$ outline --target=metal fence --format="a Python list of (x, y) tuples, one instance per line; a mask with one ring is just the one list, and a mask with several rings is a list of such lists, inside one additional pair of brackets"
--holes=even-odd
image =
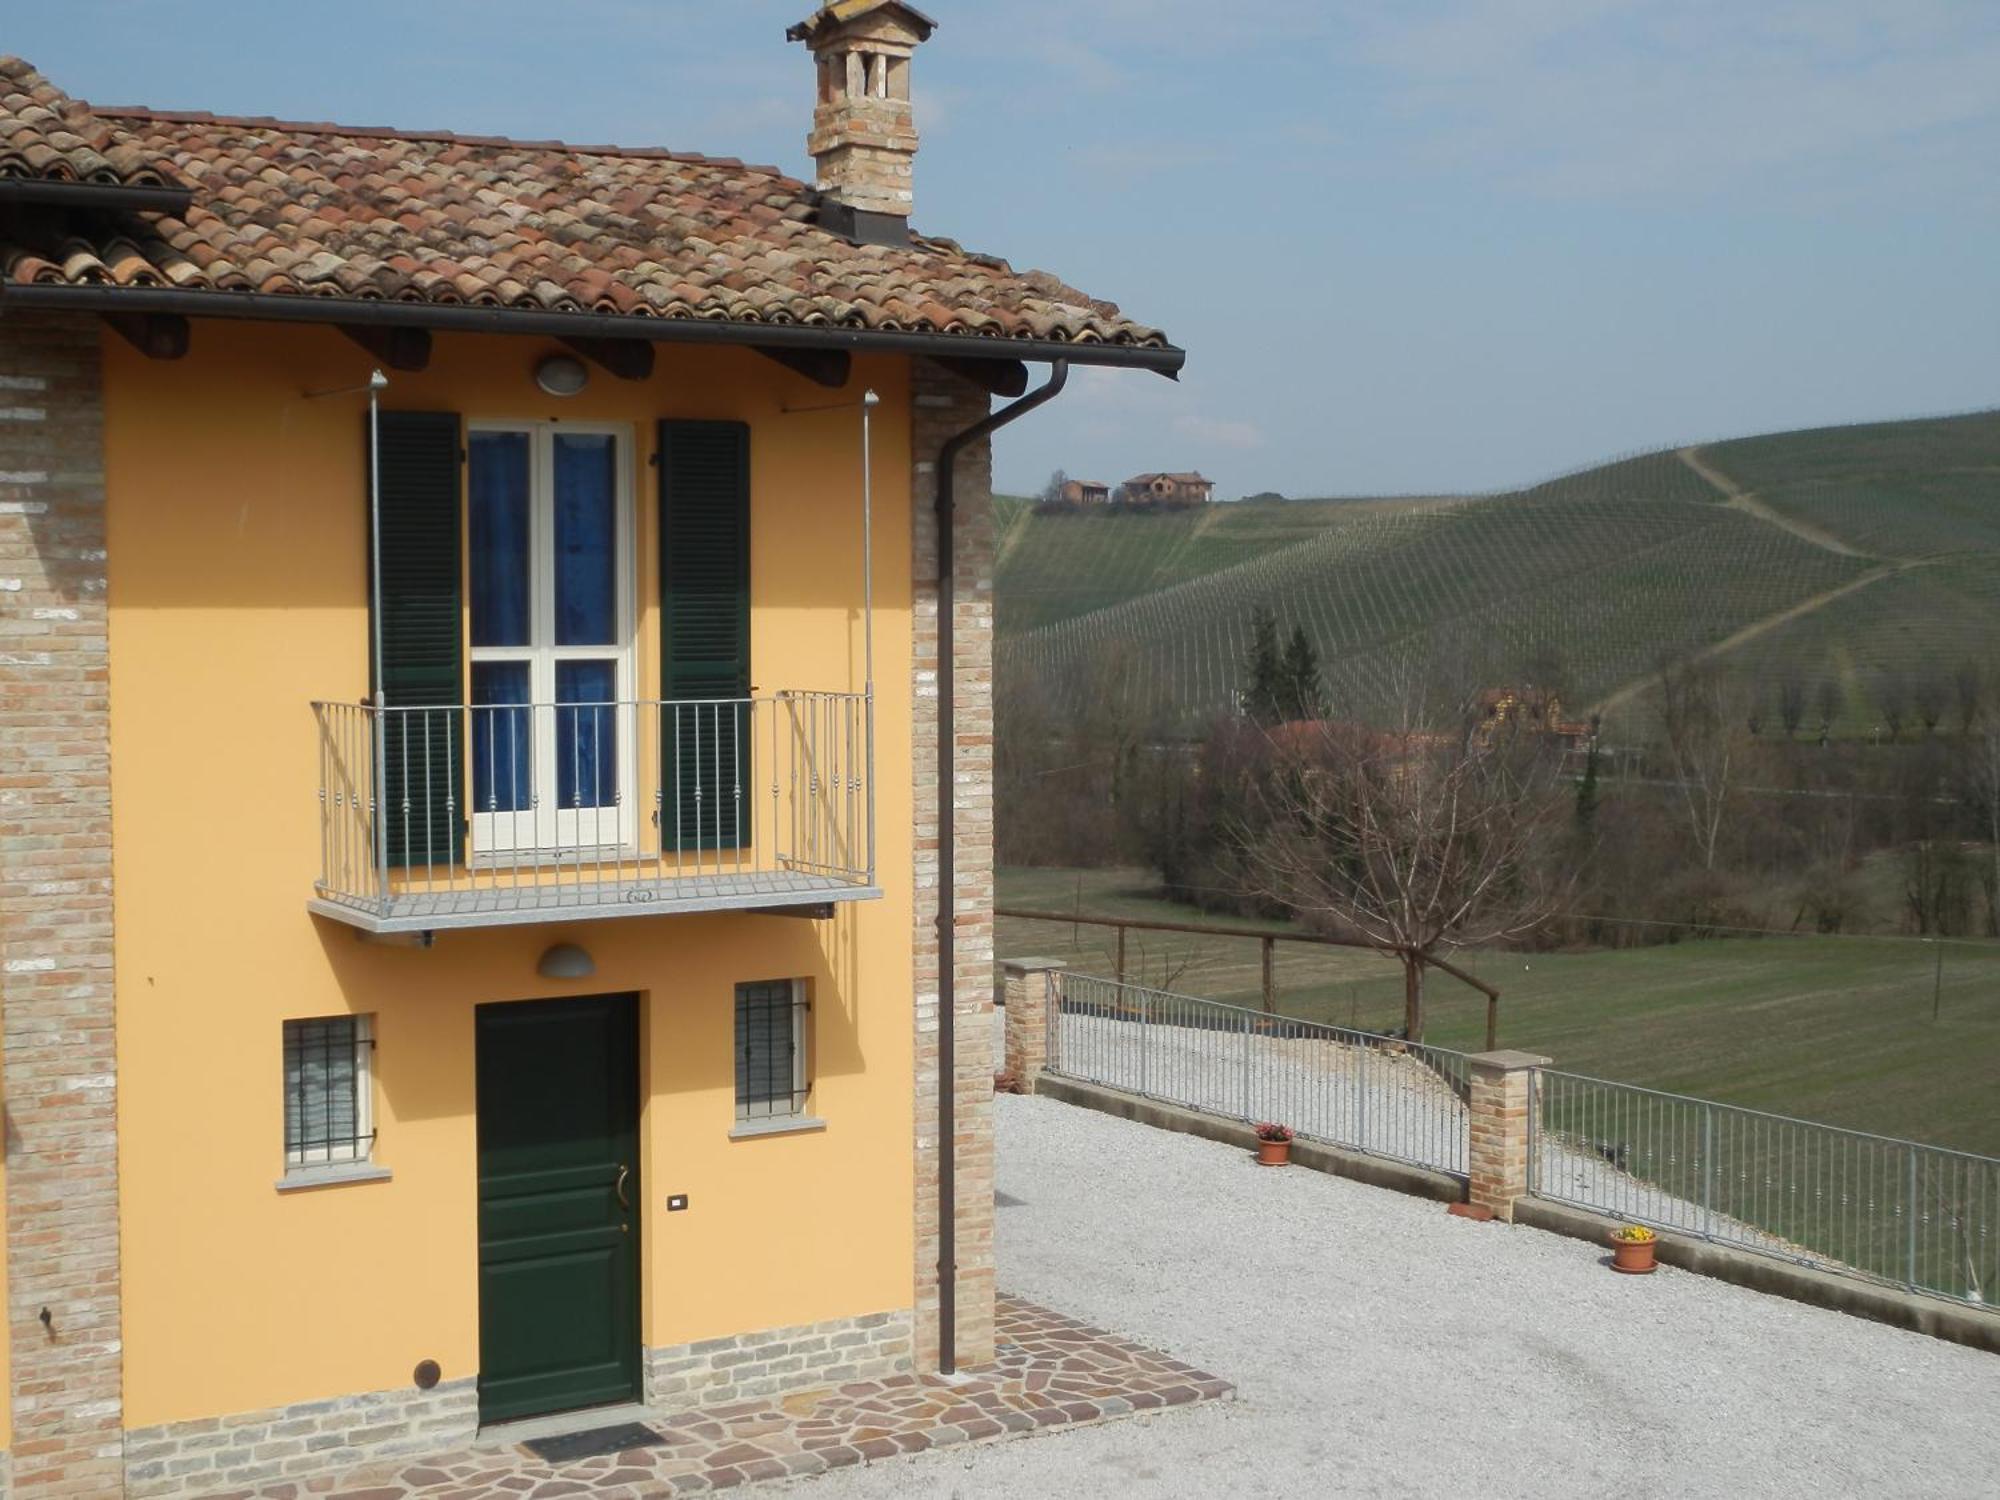
[(1085, 975), (1058, 972), (1048, 1013), (1047, 1070), (1063, 1075), (1227, 1117), (1287, 1124), (1302, 1137), (1462, 1176), (1468, 1171), (1467, 1054)]
[(1533, 1074), (1530, 1116), (1530, 1191), (1539, 1197), (1627, 1220), (1970, 1303), (1989, 1303), (2000, 1285), (2000, 1160), (1552, 1070)]
[(382, 709), (350, 702), (317, 702), (322, 901), (379, 918), (438, 919), (607, 902), (669, 906), (676, 900), (873, 884), (874, 864), (872, 713), (863, 693), (786, 692), (764, 697), (692, 701), (514, 702)]

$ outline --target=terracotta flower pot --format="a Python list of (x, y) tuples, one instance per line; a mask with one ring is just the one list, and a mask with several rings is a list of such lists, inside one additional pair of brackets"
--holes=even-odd
[(1258, 1144), (1257, 1164), (1264, 1166), (1280, 1166), (1288, 1164), (1292, 1142), (1281, 1140), (1265, 1140), (1259, 1139)]
[(1614, 1235), (1609, 1238), (1614, 1251), (1612, 1270), (1628, 1274), (1649, 1274), (1656, 1269), (1655, 1255), (1657, 1240), (1639, 1241), (1624, 1240)]

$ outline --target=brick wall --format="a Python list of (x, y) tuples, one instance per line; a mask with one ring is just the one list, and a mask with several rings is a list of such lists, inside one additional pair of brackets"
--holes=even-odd
[(1058, 1001), (1053, 989), (1066, 965), (1062, 960), (1039, 958), (1005, 960), (1002, 965), (1005, 1011), (1003, 1031), (1004, 1067), (1021, 1089), (1031, 1092), (1048, 1061), (1048, 1026), (1051, 1009)]
[(1528, 1192), (1530, 1089), (1533, 1070), (1550, 1062), (1546, 1056), (1502, 1049), (1469, 1057), (1468, 1131), (1468, 1203), (1511, 1222), (1514, 1202)]
[(10, 314), (0, 320), (0, 910), (0, 1003), (4, 1003), (9, 1337), (11, 1341), (14, 1493), (116, 1494), (122, 1481), (121, 1385), (102, 425), (98, 324), (87, 316)]
[(912, 1317), (907, 1310), (765, 1331), (646, 1351), (646, 1397), (650, 1403), (670, 1409), (765, 1398), (794, 1390), (907, 1373), (912, 1367)]
[[(985, 1364), (993, 1353), (993, 879), (992, 648), (994, 544), (990, 446), (981, 443), (959, 455), (955, 529), (954, 594), (956, 890), (953, 894), (956, 987), (955, 1101), (957, 1161), (957, 1352), (960, 1365)], [(985, 391), (921, 359), (913, 376), (914, 534), (915, 1020), (915, 1079), (917, 1364), (934, 1369), (938, 1358), (938, 1027), (938, 700), (936, 459), (944, 440), (984, 417), (992, 406)]]

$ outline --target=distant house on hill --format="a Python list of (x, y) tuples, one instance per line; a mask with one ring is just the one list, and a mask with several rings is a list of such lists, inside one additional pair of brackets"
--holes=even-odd
[(1503, 687), (1484, 690), (1478, 700), (1478, 719), (1473, 731), (1476, 737), (1489, 742), (1510, 726), (1516, 731), (1546, 737), (1557, 742), (1567, 751), (1586, 747), (1592, 733), (1591, 724), (1564, 719), (1560, 698), (1553, 691), (1531, 687)]
[(1214, 483), (1197, 472), (1155, 472), (1137, 475), (1125, 481), (1120, 488), (1121, 497), (1127, 505), (1150, 505), (1168, 507), (1202, 505), (1213, 499)]
[(1063, 504), (1081, 508), (1086, 508), (1107, 504), (1111, 497), (1110, 487), (1101, 482), (1070, 479), (1061, 486), (1060, 497)]

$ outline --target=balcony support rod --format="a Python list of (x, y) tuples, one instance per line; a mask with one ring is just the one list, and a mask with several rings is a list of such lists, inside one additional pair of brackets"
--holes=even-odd
[(939, 1155), (938, 1222), (939, 1370), (946, 1375), (956, 1372), (956, 1295), (955, 1003), (955, 818), (954, 513), (956, 460), (967, 448), (1058, 396), (1067, 383), (1069, 359), (1054, 358), (1046, 383), (945, 440), (936, 462), (937, 625), (938, 971), (938, 1036), (939, 1058), (936, 1105)]
[(874, 886), (877, 872), (875, 758), (875, 692), (873, 643), (872, 454), (872, 414), (880, 399), (873, 389), (866, 390), (862, 400), (862, 514), (864, 675), (865, 833), (867, 885)]
[(368, 501), (370, 532), (370, 700), (373, 705), (373, 770), (371, 790), (379, 901), (386, 907), (388, 896), (388, 852), (387, 845), (385, 696), (382, 679), (382, 603), (379, 408), (379, 395), (390, 383), (381, 369), (375, 368), (363, 385), (303, 393), (309, 401), (362, 392), (367, 393)]

